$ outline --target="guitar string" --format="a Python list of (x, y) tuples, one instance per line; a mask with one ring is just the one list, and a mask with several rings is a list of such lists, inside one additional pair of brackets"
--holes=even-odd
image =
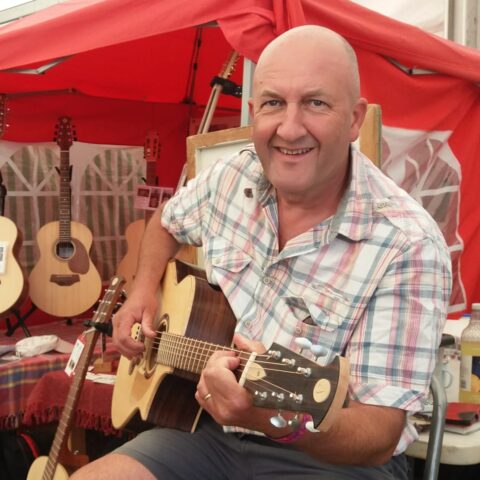
[[(204, 345), (203, 350), (207, 350), (207, 353), (200, 353), (196, 354), (196, 358), (204, 358), (208, 359), (214, 351), (230, 351), (238, 354), (240, 359), (243, 359), (245, 355), (247, 360), (250, 358), (250, 353), (245, 351), (218, 345), (189, 338), (178, 336), (177, 338), (171, 334), (164, 334), (160, 340), (152, 342), (152, 346), (158, 350), (158, 346), (163, 349), (173, 346), (173, 349), (179, 350), (181, 355), (184, 356), (188, 353), (183, 348), (189, 348), (192, 342), (199, 342)], [(260, 360), (263, 357), (267, 359), (271, 359), (272, 355), (267, 353), (265, 354), (260, 354), (255, 358), (255, 362), (264, 365), (272, 365), (279, 366), (279, 362)], [(281, 366), (285, 368), (290, 366), (286, 364)], [(178, 339), (182, 339), (179, 342)]]
[[(243, 350), (236, 349), (201, 341), (204, 346), (203, 350), (210, 350), (205, 353), (198, 353), (193, 356), (188, 354), (182, 347), (188, 347), (185, 343), (197, 342), (199, 340), (191, 339), (188, 337), (176, 336), (173, 334), (166, 334), (164, 333), (159, 341), (152, 341), (152, 346), (158, 350), (160, 346), (162, 352), (167, 350), (170, 346), (170, 353), (178, 349), (181, 359), (188, 359), (192, 358), (208, 360), (212, 354), (218, 351), (228, 351), (237, 353), (240, 359), (244, 359), (248, 361), (250, 357), (250, 353)], [(266, 368), (269, 371), (284, 371), (277, 367), (281, 366), (286, 370), (290, 365), (281, 365), (277, 362), (269, 360), (273, 357), (267, 353), (257, 355), (254, 362), (261, 365), (273, 365), (278, 368)], [(301, 372), (291, 371), (286, 373), (302, 374)], [(268, 360), (261, 360), (262, 357)], [(246, 365), (241, 363), (242, 367)], [(178, 339), (186, 339), (182, 340), (178, 341)]]
[[(249, 380), (248, 377), (245, 381), (246, 386), (254, 385), (258, 386), (271, 393), (275, 391), (276, 392), (282, 391), (291, 395), (296, 395), (291, 391), (264, 378), (259, 378), (255, 380)], [(248, 362), (247, 361), (241, 362), (248, 359), (244, 359), (240, 356), (241, 361), (240, 363), (240, 367), (246, 366)], [(180, 360), (186, 359), (190, 361), (192, 360), (191, 355), (190, 357), (184, 354)], [(176, 362), (170, 362), (174, 364), (169, 366), (176, 367), (182, 369), (181, 361), (177, 367)], [(167, 349), (162, 349), (161, 354), (166, 354), (173, 353)], [(203, 355), (204, 358), (201, 358), (205, 364), (210, 356), (208, 355)], [(178, 353), (174, 352), (174, 358), (178, 360)], [(194, 359), (198, 364), (198, 358)], [(201, 373), (196, 371), (199, 369), (194, 369), (196, 373)], [(272, 371), (274, 369), (269, 369), (268, 371)], [(289, 373), (297, 373), (295, 372), (286, 372)], [(175, 350), (176, 346), (172, 349)]]
[[(240, 362), (240, 367), (245, 367), (250, 357), (250, 353), (243, 351), (204, 342), (200, 340), (164, 332), (161, 339), (151, 342), (160, 347), (157, 354), (161, 361), (158, 363), (171, 363), (170, 366), (182, 369), (192, 370), (192, 368), (188, 369), (184, 362), (196, 364), (198, 366), (193, 370), (199, 374), (198, 367), (201, 361), (205, 364), (213, 352), (218, 350), (227, 351), (233, 351), (239, 354)], [(276, 391), (283, 391), (294, 397), (294, 393), (281, 386), (275, 384), (263, 378), (259, 378), (255, 380), (246, 379), (245, 384), (259, 386), (271, 392)], [(185, 347), (189, 347), (192, 343), (201, 345), (203, 350), (207, 350), (207, 353), (198, 353), (195, 355), (190, 355), (185, 351)], [(290, 367), (287, 365), (280, 365), (283, 369), (275, 368), (265, 368), (264, 370), (268, 372), (277, 372), (293, 374), (297, 376), (303, 374), (299, 372), (286, 370)], [(268, 365), (273, 364), (278, 367), (278, 362), (264, 361), (259, 361), (259, 355), (255, 359), (255, 363), (262, 365)], [(260, 357), (271, 358), (269, 354), (261, 354)], [(168, 356), (173, 356), (174, 361), (168, 362)]]

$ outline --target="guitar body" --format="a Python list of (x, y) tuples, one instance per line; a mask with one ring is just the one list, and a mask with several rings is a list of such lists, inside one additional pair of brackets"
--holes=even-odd
[[(198, 376), (157, 363), (155, 342), (148, 338), (145, 342), (146, 353), (138, 365), (122, 356), (119, 363), (112, 401), (112, 424), (119, 429), (124, 427), (138, 411), (142, 419), (161, 426), (190, 431), (194, 428), (200, 407), (194, 397)], [(161, 301), (154, 323), (155, 331), (173, 333), (223, 345), (230, 345), (236, 323), (236, 319), (221, 291), (213, 288), (206, 280), (200, 276), (200, 271), (179, 262), (170, 262), (165, 273), (160, 289)], [(140, 326), (138, 324), (131, 330), (134, 338), (139, 335)]]
[(101, 277), (90, 259), (89, 254), (92, 243), (92, 234), (86, 226), (77, 222), (71, 221), (71, 240), (72, 254), (66, 258), (57, 254), (57, 247), (59, 240), (59, 222), (55, 221), (44, 225), (37, 234), (37, 241), (40, 251), (40, 259), (33, 269), (29, 277), (31, 301), (43, 311), (54, 316), (65, 317), (71, 317), (82, 313), (89, 309), (99, 298), (101, 290)]
[[(29, 469), (28, 473), (27, 480), (42, 480), (48, 460), (48, 456), (41, 456), (36, 459), (32, 464)], [(70, 477), (67, 471), (61, 464), (57, 464), (52, 480), (66, 480)]]
[[(154, 211), (148, 210), (144, 212), (145, 218), (133, 222), (128, 225), (125, 231), (125, 236), (127, 243), (127, 252), (120, 262), (117, 267), (117, 273), (125, 279), (125, 290), (128, 294), (136, 272), (142, 238), (146, 225)], [(159, 160), (160, 150), (159, 135), (157, 131), (151, 130), (146, 135), (144, 146), (144, 157), (146, 161), (146, 186), (158, 186), (157, 168), (157, 164)]]
[(125, 291), (128, 292), (133, 281), (137, 266), (141, 242), (145, 229), (146, 219), (140, 219), (128, 225), (125, 232), (125, 236), (127, 243), (127, 252), (118, 265), (117, 272), (120, 275), (125, 279)]
[(235, 317), (221, 290), (209, 284), (199, 269), (172, 259), (168, 265), (161, 283), (159, 294), (159, 307), (154, 321), (155, 339), (145, 338), (137, 323), (132, 329), (132, 338), (144, 343), (145, 349), (140, 359), (129, 360), (122, 356), (119, 363), (112, 401), (112, 424), (119, 429), (124, 428), (137, 412), (143, 420), (159, 426), (191, 431), (195, 428), (200, 408), (194, 397), (198, 380), (210, 357), (216, 351), (233, 351), (238, 355), (240, 363), (235, 372), (240, 385), (250, 392), (254, 406), (276, 410), (308, 413), (312, 419), (312, 426), (320, 431), (326, 431), (331, 427), (339, 410), (346, 405), (348, 386), (348, 360), (337, 355), (329, 365), (323, 366), (274, 342), (266, 353), (259, 354), (231, 349), (231, 342), (236, 323)]
[(0, 219), (0, 240), (6, 247), (4, 254), (6, 254), (2, 261), (4, 267), (4, 273), (0, 268), (0, 317), (9, 312), (13, 308), (19, 306), (25, 297), (27, 292), (27, 284), (22, 270), (17, 260), (18, 252), (21, 246), (22, 242), (21, 236), (14, 222), (8, 218), (2, 216)]

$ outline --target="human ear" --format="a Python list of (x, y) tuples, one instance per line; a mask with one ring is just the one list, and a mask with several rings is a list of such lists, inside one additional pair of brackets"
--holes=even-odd
[(248, 103), (249, 112), (250, 118), (253, 118), (254, 116), (254, 105), (253, 98), (249, 98)]
[(350, 142), (354, 142), (358, 138), (360, 130), (366, 115), (367, 109), (368, 104), (366, 98), (359, 98), (355, 104), (352, 109), (352, 117), (350, 131)]

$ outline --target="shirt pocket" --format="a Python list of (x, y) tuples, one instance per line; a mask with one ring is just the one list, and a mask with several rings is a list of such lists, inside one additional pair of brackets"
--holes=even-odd
[(225, 239), (217, 236), (209, 239), (206, 246), (206, 262), (210, 267), (213, 272), (218, 271), (221, 276), (230, 273), (237, 274), (243, 271), (253, 260), (251, 256), (246, 252)]
[(318, 328), (327, 332), (334, 332), (346, 321), (350, 318), (352, 307), (351, 303), (347, 297), (327, 284), (316, 283), (307, 286), (296, 283), (290, 287), (287, 295), (285, 295), (287, 303), (296, 311), (297, 317), (303, 324), (302, 329), (304, 334), (311, 333), (306, 336), (314, 336)]

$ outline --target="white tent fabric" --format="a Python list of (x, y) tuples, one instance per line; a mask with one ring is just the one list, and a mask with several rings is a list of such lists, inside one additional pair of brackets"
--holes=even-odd
[(351, 0), (356, 3), (384, 15), (420, 28), (431, 33), (438, 35), (445, 38), (445, 25), (446, 1), (436, 0), (403, 0), (388, 1), (382, 0)]

